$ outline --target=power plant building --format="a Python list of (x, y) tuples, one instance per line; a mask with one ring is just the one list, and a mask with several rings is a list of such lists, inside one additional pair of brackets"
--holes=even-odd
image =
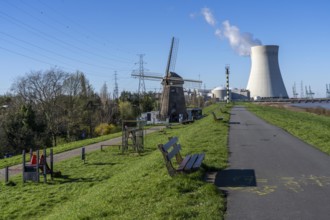
[(250, 98), (250, 94), (249, 90), (243, 89), (241, 89), (235, 88), (231, 90), (231, 100), (235, 101), (236, 99), (236, 101), (241, 100), (239, 101), (245, 100), (249, 100)]
[(212, 88), (211, 94), (212, 92), (212, 97), (218, 100), (225, 100), (227, 92), (226, 88), (221, 86), (217, 87), (213, 89)]
[(279, 46), (275, 45), (266, 45), (264, 46), (257, 46), (251, 47), (251, 69), (249, 78), (247, 88), (250, 92), (250, 96), (253, 98), (288, 98), (288, 96), (282, 77), (279, 66), (278, 58), (278, 54)]

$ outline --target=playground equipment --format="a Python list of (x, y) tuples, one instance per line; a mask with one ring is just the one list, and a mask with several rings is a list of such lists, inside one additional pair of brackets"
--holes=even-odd
[(143, 151), (144, 149), (144, 126), (146, 125), (146, 121), (136, 120), (123, 120), (122, 125), (122, 142), (121, 149), (122, 147), (122, 152), (127, 151), (129, 146), (132, 146), (133, 150), (139, 153)]
[(117, 146), (122, 149), (122, 153), (128, 151), (129, 146), (132, 146), (133, 150), (139, 153), (144, 151), (144, 136), (145, 134), (144, 127), (147, 123), (147, 121), (141, 120), (123, 120), (122, 123), (122, 143), (119, 145), (101, 145), (101, 150), (102, 152), (104, 146)]
[(28, 180), (35, 182), (40, 182), (40, 174), (43, 175), (44, 181), (45, 184), (47, 181), (47, 174), (51, 174), (51, 179), (52, 181), (54, 176), (60, 176), (62, 172), (54, 172), (53, 169), (53, 149), (50, 149), (50, 166), (48, 165), (47, 160), (46, 150), (44, 147), (43, 152), (43, 153), (40, 157), (40, 153), (38, 149), (35, 155), (30, 149), (30, 162), (28, 165), (26, 162), (26, 154), (24, 149), (23, 152), (23, 170), (22, 168), (23, 176), (23, 182), (30, 181)]

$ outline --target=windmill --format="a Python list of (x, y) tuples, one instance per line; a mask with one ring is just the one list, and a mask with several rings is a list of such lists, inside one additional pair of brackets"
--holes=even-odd
[(183, 120), (187, 119), (187, 113), (186, 109), (184, 91), (183, 86), (185, 82), (194, 83), (199, 85), (203, 82), (199, 80), (183, 79), (181, 76), (174, 72), (178, 47), (178, 40), (173, 37), (171, 43), (171, 45), (168, 60), (164, 77), (151, 75), (143, 75), (143, 76), (136, 74), (132, 73), (131, 76), (136, 77), (142, 77), (149, 80), (162, 80), (161, 84), (162, 84), (163, 88), (161, 97), (160, 118), (165, 121), (168, 118), (170, 122), (179, 121), (180, 116)]

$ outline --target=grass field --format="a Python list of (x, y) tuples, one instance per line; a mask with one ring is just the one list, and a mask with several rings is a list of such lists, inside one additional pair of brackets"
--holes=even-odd
[[(111, 134), (98, 137), (94, 138), (77, 141), (65, 144), (62, 144), (57, 146), (53, 148), (54, 154), (55, 154), (59, 153), (78, 148), (85, 146), (103, 141), (109, 140), (109, 139), (121, 136), (121, 131), (117, 133)], [(9, 158), (1, 159), (0, 160), (0, 169), (7, 167), (5, 166), (10, 166), (22, 163), (22, 155), (17, 155)], [(47, 151), (48, 156), (50, 152), (48, 148)]]
[(330, 155), (330, 117), (323, 115), (319, 115), (307, 112), (299, 112), (290, 110), (283, 108), (278, 108), (269, 106), (252, 104), (247, 104), (249, 110), (270, 123), (282, 128), (287, 131), (293, 135), (310, 144), (314, 146), (324, 152)]
[[(146, 219), (222, 219), (225, 211), (225, 198), (214, 185), (203, 181), (206, 170), (219, 170), (226, 167), (228, 154), (227, 149), (228, 123), (221, 121), (215, 122), (210, 112), (215, 111), (217, 115), (221, 115), (219, 105), (213, 105), (203, 110), (208, 116), (192, 124), (186, 125), (177, 125), (162, 132), (156, 132), (147, 136), (146, 140), (145, 152), (138, 156), (133, 152), (122, 154), (117, 148), (109, 147), (102, 151), (98, 151), (87, 154), (87, 160), (85, 165), (78, 157), (55, 164), (55, 170), (60, 170), (64, 176), (46, 184), (22, 183), (20, 175), (10, 179), (15, 184), (7, 185), (0, 183), (0, 204), (1, 210), (0, 219)], [(182, 148), (183, 154), (205, 152), (206, 156), (203, 163), (203, 167), (197, 172), (187, 175), (178, 175), (172, 178), (168, 174), (161, 154), (157, 148), (157, 144), (166, 142), (169, 136), (178, 136)], [(225, 120), (229, 120), (229, 114), (224, 113)]]

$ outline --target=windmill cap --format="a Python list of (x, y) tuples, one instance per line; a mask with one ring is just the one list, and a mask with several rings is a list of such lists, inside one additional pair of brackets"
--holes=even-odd
[(176, 73), (174, 72), (170, 72), (170, 77), (181, 78), (182, 80), (182, 77)]

